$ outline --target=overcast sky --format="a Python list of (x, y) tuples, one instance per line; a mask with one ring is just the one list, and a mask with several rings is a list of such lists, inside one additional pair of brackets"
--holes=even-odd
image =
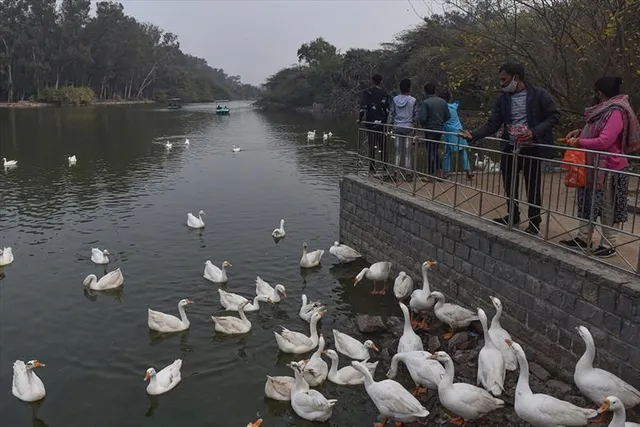
[[(351, 47), (376, 48), (381, 42), (390, 41), (395, 34), (421, 22), (406, 0), (189, 0), (121, 0), (126, 13), (143, 22), (150, 22), (178, 35), (182, 50), (187, 53), (205, 58), (211, 66), (221, 68), (231, 75), (241, 75), (244, 83), (261, 84), (267, 77), (280, 69), (297, 61), (296, 52), (301, 44), (318, 37), (323, 37), (343, 51)], [(422, 16), (428, 12), (426, 3), (422, 0), (411, 0), (413, 6)]]

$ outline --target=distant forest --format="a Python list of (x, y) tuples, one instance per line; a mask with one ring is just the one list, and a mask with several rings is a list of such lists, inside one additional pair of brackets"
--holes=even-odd
[(177, 35), (164, 31), (151, 23), (142, 23), (124, 13), (123, 5), (116, 2), (98, 2), (95, 17), (90, 13), (92, 0), (0, 0), (0, 100), (11, 102), (22, 100), (44, 100), (66, 91), (90, 92), (88, 98), (107, 99), (148, 99), (163, 100), (169, 97), (179, 97), (188, 102), (209, 101), (217, 99), (255, 99), (260, 92), (257, 87), (242, 83), (239, 76), (228, 76), (223, 69), (210, 67), (205, 60), (182, 52)]
[[(342, 52), (322, 38), (303, 44), (298, 50), (299, 65), (285, 68), (267, 79), (261, 103), (266, 107), (297, 108), (319, 103), (330, 111), (355, 111), (361, 91), (370, 85), (370, 76), (375, 73), (383, 74), (385, 87), (395, 93), (400, 79), (409, 78), (413, 81), (413, 94), (421, 98), (423, 85), (431, 81), (441, 89), (451, 91), (455, 99), (461, 99), (461, 109), (488, 111), (494, 101), (498, 90), (497, 76), (500, 65), (508, 60), (525, 64), (528, 80), (549, 90), (566, 113), (580, 114), (593, 98), (593, 84), (597, 78), (607, 74), (619, 75), (624, 79), (623, 90), (634, 97), (638, 107), (640, 91), (640, 0), (441, 0), (446, 13), (424, 17), (418, 25), (401, 33), (393, 40), (374, 50), (352, 48)], [(384, 23), (372, 23), (370, 37), (376, 38), (376, 27)], [(406, 7), (406, 2), (396, 7)]]

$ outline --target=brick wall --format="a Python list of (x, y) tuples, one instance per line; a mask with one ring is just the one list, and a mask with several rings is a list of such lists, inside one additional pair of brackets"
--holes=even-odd
[(357, 176), (349, 176), (342, 179), (340, 185), (340, 241), (359, 249), (369, 262), (387, 260), (392, 262), (394, 276), (403, 269), (421, 283), (420, 265), (429, 258), (439, 262), (430, 279), (432, 290), (442, 291), (449, 301), (459, 303), (472, 309), (483, 307), (490, 318), (495, 312), (488, 297), (494, 295), (500, 298), (504, 307), (502, 323), (516, 341), (521, 342), (529, 358), (567, 381), (572, 381), (574, 365), (584, 350), (584, 344), (574, 327), (581, 324), (587, 326), (593, 335), (597, 348), (597, 365), (619, 375), (640, 389), (640, 284), (637, 278), (561, 249), (490, 223), (417, 198)]

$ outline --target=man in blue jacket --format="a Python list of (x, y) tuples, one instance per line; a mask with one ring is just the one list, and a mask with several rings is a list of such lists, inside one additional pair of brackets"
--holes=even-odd
[[(519, 199), (519, 174), (523, 172), (528, 199), (528, 216), (529, 224), (525, 231), (534, 235), (539, 235), (541, 219), (540, 212), (541, 198), (541, 161), (537, 158), (545, 158), (549, 156), (549, 148), (537, 144), (554, 145), (553, 128), (559, 121), (560, 114), (553, 97), (545, 90), (526, 83), (524, 67), (520, 64), (506, 63), (499, 68), (499, 79), (502, 92), (495, 104), (486, 124), (472, 132), (464, 131), (462, 136), (472, 142), (494, 134), (502, 129), (501, 158), (500, 168), (507, 198), (511, 196), (513, 162), (513, 152), (518, 149), (518, 156), (515, 175), (515, 199)], [(513, 219), (512, 225), (520, 223), (520, 212), (518, 204), (514, 202)], [(517, 138), (508, 131), (512, 127), (526, 128), (525, 132)], [(509, 225), (509, 215), (494, 219), (494, 221)]]

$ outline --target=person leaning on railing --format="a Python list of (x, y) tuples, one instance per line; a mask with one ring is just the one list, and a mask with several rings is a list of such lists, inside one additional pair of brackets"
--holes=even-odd
[(629, 175), (610, 171), (625, 172), (628, 168), (628, 158), (615, 155), (631, 153), (640, 149), (640, 124), (629, 102), (629, 97), (620, 93), (622, 78), (607, 76), (597, 80), (594, 85), (594, 105), (585, 110), (585, 124), (582, 130), (574, 130), (567, 135), (567, 143), (572, 146), (609, 153), (614, 155), (597, 155), (593, 153), (587, 153), (587, 164), (599, 169), (587, 169), (585, 186), (577, 189), (578, 197), (577, 215), (583, 219), (576, 238), (561, 241), (565, 246), (586, 248), (592, 246), (586, 242), (590, 240), (588, 220), (594, 221), (599, 217), (602, 224), (606, 226), (602, 228), (602, 236), (599, 246), (594, 250), (594, 255), (600, 257), (610, 257), (616, 255), (616, 234), (612, 227), (628, 221), (628, 196)]
[(366, 121), (365, 127), (370, 131), (368, 136), (369, 154), (370, 159), (369, 166), (370, 173), (375, 171), (375, 164), (376, 150), (381, 151), (381, 159), (383, 163), (387, 163), (388, 159), (389, 151), (386, 146), (385, 127), (389, 111), (389, 95), (381, 86), (383, 78), (378, 74), (372, 75), (372, 86), (363, 92), (360, 104), (359, 116), (357, 122)]
[[(541, 194), (541, 160), (549, 157), (549, 149), (536, 144), (552, 145), (554, 143), (552, 129), (559, 122), (560, 113), (553, 98), (546, 90), (526, 83), (524, 68), (521, 64), (506, 63), (499, 68), (499, 79), (502, 92), (494, 105), (486, 124), (473, 132), (463, 131), (461, 136), (472, 142), (493, 135), (502, 129), (501, 158), (500, 167), (506, 196), (515, 198), (512, 225), (520, 222), (520, 213), (518, 204), (519, 194), (519, 172), (523, 171), (528, 198), (528, 214), (529, 224), (525, 231), (533, 235), (539, 234), (541, 220), (540, 216)], [(515, 177), (515, 194), (511, 195), (513, 156), (516, 146), (518, 146), (518, 153)], [(509, 224), (509, 215), (493, 220), (506, 225)], [(525, 129), (527, 130), (517, 135), (510, 129)], [(511, 207), (509, 202), (507, 208)]]
[(427, 83), (424, 87), (425, 98), (421, 105), (419, 114), (420, 124), (425, 131), (425, 135), (428, 159), (427, 172), (431, 175), (435, 175), (439, 178), (443, 178), (444, 174), (441, 167), (439, 152), (440, 145), (439, 142), (442, 137), (442, 133), (445, 123), (451, 119), (451, 114), (446, 101), (436, 95), (436, 86), (432, 83)]

